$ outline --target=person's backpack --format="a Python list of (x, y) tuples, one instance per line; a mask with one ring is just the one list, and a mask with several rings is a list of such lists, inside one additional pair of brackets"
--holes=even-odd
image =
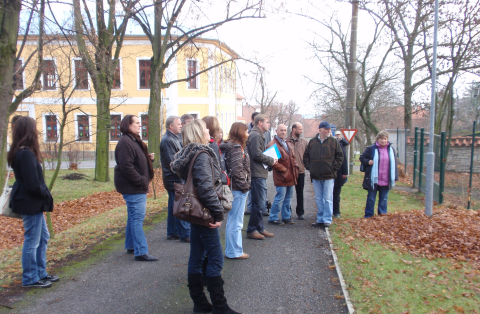
[(222, 178), (222, 183), (225, 185), (230, 185), (230, 175), (227, 171), (226, 166), (226, 162), (225, 153), (222, 153), (221, 156), (220, 160), (221, 160)]

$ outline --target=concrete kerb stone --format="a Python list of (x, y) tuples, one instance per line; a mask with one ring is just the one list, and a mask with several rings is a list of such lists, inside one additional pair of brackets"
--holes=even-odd
[(325, 228), (325, 230), (330, 247), (335, 266), (340, 282), (345, 299), (349, 313), (349, 314), (353, 314), (355, 311), (353, 305), (349, 296), (347, 288), (338, 262), (338, 259), (334, 251), (333, 241), (332, 241), (328, 228)]

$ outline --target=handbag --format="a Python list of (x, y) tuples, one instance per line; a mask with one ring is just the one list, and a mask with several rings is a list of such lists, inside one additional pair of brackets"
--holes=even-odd
[(215, 190), (219, 198), (224, 209), (224, 212), (227, 213), (233, 208), (233, 201), (234, 199), (232, 191), (230, 186), (222, 184), (222, 182), (218, 182), (215, 187)]
[[(179, 219), (191, 223), (205, 226), (209, 226), (209, 224), (214, 222), (209, 210), (205, 208), (198, 198), (196, 189), (193, 184), (192, 168), (195, 160), (202, 151), (197, 152), (190, 163), (188, 175), (185, 184), (175, 183), (174, 184), (175, 195), (173, 209), (173, 215)], [(214, 174), (212, 164), (212, 177)]]
[(20, 218), (21, 220), (21, 215), (13, 212), (11, 207), (10, 206), (10, 200), (12, 189), (12, 187), (8, 186), (8, 180), (10, 175), (10, 171), (9, 169), (8, 173), (3, 191), (0, 197), (1, 215), (4, 216), (12, 218)]

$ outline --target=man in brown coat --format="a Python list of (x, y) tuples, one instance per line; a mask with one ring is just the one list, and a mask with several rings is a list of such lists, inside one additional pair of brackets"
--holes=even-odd
[(295, 122), (292, 127), (292, 131), (288, 140), (288, 142), (292, 143), (294, 147), (295, 159), (298, 165), (299, 169), (299, 173), (295, 187), (297, 199), (296, 213), (299, 220), (304, 220), (304, 198), (303, 194), (305, 181), (305, 167), (303, 163), (303, 156), (308, 143), (308, 141), (300, 135), (303, 133), (303, 127), (301, 123)]
[[(279, 150), (281, 157), (273, 167), (273, 177), (276, 190), (276, 195), (271, 210), (268, 223), (277, 225), (292, 224), (290, 205), (293, 194), (293, 187), (297, 184), (298, 170), (298, 166), (295, 160), (294, 145), (286, 140), (287, 134), (287, 127), (281, 123), (277, 128), (275, 137), (267, 146), (267, 148), (276, 144)], [(282, 220), (279, 219), (278, 215), (281, 209)]]

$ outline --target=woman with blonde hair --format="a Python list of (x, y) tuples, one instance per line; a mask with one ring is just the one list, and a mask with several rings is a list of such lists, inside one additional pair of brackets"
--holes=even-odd
[(388, 141), (388, 133), (383, 129), (376, 137), (376, 143), (367, 147), (360, 157), (360, 161), (363, 165), (365, 169), (365, 174), (363, 184), (363, 188), (367, 190), (368, 192), (365, 210), (365, 219), (374, 216), (374, 209), (377, 192), (379, 193), (378, 210), (378, 215), (387, 215), (387, 210), (388, 194), (390, 189), (395, 185), (395, 181), (398, 181), (398, 169), (394, 149)]
[(251, 185), (250, 170), (250, 161), (249, 156), (245, 148), (249, 133), (247, 124), (239, 122), (235, 122), (231, 127), (227, 141), (220, 145), (220, 149), (225, 160), (226, 169), (231, 181), (232, 191), (234, 198), (231, 211), (229, 211), (226, 228), (226, 245), (225, 254), (227, 258), (236, 259), (245, 259), (250, 258), (248, 254), (243, 252), (242, 243), (242, 235), (241, 231), (244, 223), (244, 210), (248, 193)]
[[(183, 149), (176, 153), (170, 169), (186, 182), (189, 173), (190, 163), (193, 162), (192, 173), (193, 184), (196, 189), (198, 199), (209, 212), (214, 220), (208, 227), (191, 223), (190, 246), (190, 254), (188, 266), (188, 285), (191, 297), (194, 303), (194, 312), (230, 313), (237, 313), (229, 308), (224, 293), (221, 271), (223, 267), (223, 252), (220, 240), (219, 228), (224, 218), (222, 205), (214, 186), (221, 181), (221, 170), (214, 151), (208, 145), (211, 136), (203, 120), (194, 120), (182, 128)], [(209, 303), (203, 290), (204, 285), (202, 269), (203, 261), (208, 258), (206, 266), (206, 281), (212, 304)], [(193, 158), (199, 151), (200, 153), (194, 161)]]

